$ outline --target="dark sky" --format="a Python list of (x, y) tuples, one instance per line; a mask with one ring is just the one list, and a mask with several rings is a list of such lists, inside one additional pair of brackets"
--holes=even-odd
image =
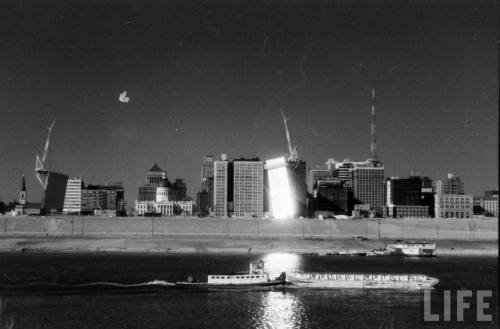
[[(36, 153), (41, 151), (47, 126), (57, 116), (53, 134), (52, 169), (73, 176), (82, 176), (87, 183), (125, 182), (127, 201), (136, 199), (137, 185), (155, 161), (162, 166), (165, 160), (170, 179), (183, 178), (188, 182), (188, 194), (194, 196), (199, 187), (202, 154), (228, 153), (230, 159), (242, 156), (266, 159), (282, 155), (287, 149), (279, 108), (283, 108), (289, 118), (289, 126), (300, 156), (311, 168), (329, 158), (363, 160), (369, 156), (370, 138), (370, 89), (374, 81), (377, 95), (377, 145), (379, 157), (385, 164), (386, 176), (407, 176), (413, 170), (438, 180), (451, 171), (465, 180), (466, 193), (482, 194), (485, 189), (497, 189), (498, 151), (498, 95), (497, 10), (495, 1), (162, 1), (2, 1), (0, 10), (0, 199), (6, 201), (17, 198), (21, 175), (26, 174), (29, 201), (39, 201), (41, 191), (33, 172)], [(119, 103), (118, 96), (126, 89), (130, 103)]]

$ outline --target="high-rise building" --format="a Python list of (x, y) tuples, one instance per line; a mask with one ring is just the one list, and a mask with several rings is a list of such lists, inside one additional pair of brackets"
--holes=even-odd
[(206, 191), (208, 195), (208, 200), (209, 208), (212, 208), (213, 204), (214, 182), (214, 157), (210, 155), (206, 155), (203, 157), (202, 168), (201, 187), (201, 191)]
[(428, 177), (422, 177), (422, 192), (420, 204), (423, 206), (425, 206), (429, 207), (429, 217), (433, 218), (434, 216), (434, 188), (432, 180)]
[(398, 177), (387, 178), (386, 183), (386, 195), (387, 213), (389, 217), (399, 218), (410, 217), (429, 217), (429, 210), (428, 206), (422, 205), (422, 178), (417, 176), (411, 176), (407, 178), (396, 178)]
[(209, 205), (208, 192), (206, 191), (199, 191), (201, 192), (197, 192), (196, 207), (198, 216), (203, 217), (207, 216), (209, 213), (210, 206)]
[(213, 205), (215, 216), (220, 217), (227, 217), (228, 190), (228, 162), (226, 157), (223, 156), (221, 160), (214, 161), (214, 203)]
[(309, 215), (314, 216), (316, 212), (321, 211), (319, 212), (328, 211), (336, 214), (349, 215), (352, 210), (352, 198), (350, 188), (346, 187), (346, 184), (338, 180), (334, 181), (330, 180), (324, 181), (319, 180), (315, 184), (312, 196), (310, 200)]
[(454, 173), (449, 173), (447, 177), (447, 178), (439, 180), (436, 183), (436, 193), (439, 194), (464, 194), (464, 184), (460, 178), (458, 177), (454, 177)]
[(68, 214), (72, 214), (70, 213), (76, 214), (82, 212), (82, 190), (83, 184), (82, 178), (77, 177), (77, 178), (68, 179), (67, 184), (64, 201), (63, 213)]
[(350, 171), (350, 183), (353, 194), (353, 200), (354, 204), (363, 204), (371, 210), (378, 216), (383, 216), (385, 207), (384, 182), (384, 168), (381, 162), (368, 160), (362, 164), (356, 164)]
[(82, 213), (87, 214), (93, 214), (97, 211), (106, 211), (108, 215), (120, 215), (124, 213), (124, 191), (122, 183), (116, 183), (112, 185), (90, 185), (86, 186), (81, 178), (68, 179), (63, 212), (67, 214), (78, 214)]
[(268, 197), (268, 209), (266, 209), (274, 219), (286, 219), (293, 218), (297, 214), (296, 205), (292, 193), (289, 175), (288, 164), (284, 157), (267, 160), (265, 164), (267, 197)]
[(241, 217), (263, 217), (263, 180), (264, 166), (263, 162), (256, 160), (251, 160), (247, 161), (243, 160), (235, 160), (233, 163), (233, 198), (234, 216)]
[(347, 182), (350, 181), (350, 170), (354, 167), (355, 163), (353, 162), (342, 162), (344, 163), (339, 163), (339, 165), (335, 167), (332, 172), (332, 176), (337, 179), (338, 179), (343, 182)]
[(421, 200), (422, 180), (419, 176), (411, 176), (407, 178), (402, 178), (394, 177), (386, 179), (387, 205), (420, 205)]
[(434, 203), (434, 193), (433, 180), (428, 177), (422, 177), (421, 201), (421, 206), (427, 206), (429, 210), (429, 217), (433, 218), (435, 216), (434, 213), (435, 208)]
[(313, 194), (314, 186), (317, 181), (324, 181), (333, 180), (333, 172), (331, 169), (323, 168), (317, 168), (313, 169), (310, 169), (309, 172), (307, 191), (309, 194)]
[(171, 191), (172, 196), (172, 200), (179, 201), (181, 201), (186, 200), (187, 196), (187, 188), (186, 183), (182, 180), (184, 179), (176, 179), (172, 185), (171, 187), (172, 193)]
[(67, 175), (55, 172), (49, 171), (47, 179), (47, 185), (42, 199), (41, 206), (41, 214), (53, 213), (57, 213), (62, 211), (64, 206), (65, 193), (68, 179)]
[(306, 172), (306, 161), (296, 160), (298, 161), (287, 161), (287, 168), (292, 196), (293, 197), (297, 216), (306, 216), (307, 212), (307, 205), (306, 201), (307, 197)]

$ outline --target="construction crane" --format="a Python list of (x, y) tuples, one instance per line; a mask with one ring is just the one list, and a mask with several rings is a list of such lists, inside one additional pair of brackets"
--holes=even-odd
[(291, 139), (289, 131), (287, 124), (287, 120), (282, 109), (280, 109), (283, 119), (284, 123), (286, 136), (288, 148), (289, 155), (288, 156), (288, 161), (294, 161), (294, 162), (298, 160), (298, 156), (296, 146), (294, 146), (292, 147)]
[(50, 140), (51, 132), (53, 128), (55, 123), (55, 118), (51, 125), (47, 127), (48, 131), (47, 139), (46, 139), (43, 153), (41, 159), (38, 154), (36, 157), (35, 173), (36, 177), (42, 186), (44, 192), (47, 188), (49, 172), (46, 168), (46, 162), (50, 145)]

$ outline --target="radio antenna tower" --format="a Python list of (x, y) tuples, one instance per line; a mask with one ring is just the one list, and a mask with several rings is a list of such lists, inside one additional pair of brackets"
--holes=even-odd
[(372, 94), (371, 115), (371, 151), (370, 156), (371, 154), (371, 160), (377, 160), (376, 145), (376, 131), (375, 110), (375, 89), (373, 85), (372, 90)]

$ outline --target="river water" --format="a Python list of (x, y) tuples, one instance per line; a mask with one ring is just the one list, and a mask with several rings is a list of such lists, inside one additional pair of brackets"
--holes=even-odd
[[(82, 254), (0, 253), (0, 328), (178, 328), (457, 328), (498, 328), (497, 282), (498, 262), (494, 257), (446, 257), (424, 258), (295, 255), (291, 254), (243, 255), (210, 255), (110, 254), (102, 253)], [(207, 272), (223, 274), (248, 270), (248, 263), (261, 258), (266, 261), (266, 267), (276, 275), (283, 271), (382, 273), (420, 273), (439, 278), (440, 282), (431, 293), (431, 313), (439, 315), (440, 321), (424, 322), (424, 293), (420, 291), (361, 289), (316, 290), (296, 289), (258, 290), (227, 290), (207, 291), (200, 289), (181, 289), (171, 286), (170, 282), (185, 280), (189, 275), (195, 280), (205, 281)], [(492, 321), (477, 322), (477, 290), (491, 290), (493, 295), (482, 300), (490, 304), (483, 312), (492, 315)], [(464, 289), (472, 290), (473, 297), (464, 299), (471, 305), (464, 312), (464, 321), (456, 321), (456, 291)], [(450, 290), (451, 321), (443, 321), (444, 307), (444, 291)]]

